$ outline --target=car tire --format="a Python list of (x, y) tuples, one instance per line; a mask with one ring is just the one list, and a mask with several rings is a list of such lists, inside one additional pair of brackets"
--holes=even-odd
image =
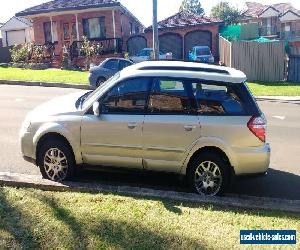
[(96, 87), (98, 87), (106, 81), (107, 80), (103, 77), (102, 77), (98, 78), (98, 79), (96, 83)]
[(71, 147), (65, 142), (61, 140), (57, 139), (52, 139), (44, 142), (41, 146), (39, 150), (38, 157), (38, 165), (43, 178), (58, 182), (61, 182), (66, 180), (70, 180), (74, 177), (75, 173), (75, 160), (73, 152)]
[(208, 196), (221, 196), (227, 190), (229, 183), (230, 177), (230, 173), (228, 163), (222, 158), (220, 154), (212, 152), (205, 152), (196, 156), (191, 162), (187, 173), (188, 183), (191, 189), (195, 192), (201, 195)]

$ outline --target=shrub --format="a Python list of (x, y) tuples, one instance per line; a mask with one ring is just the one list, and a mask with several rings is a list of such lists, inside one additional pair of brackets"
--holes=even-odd
[(30, 62), (40, 64), (38, 63), (43, 63), (44, 57), (44, 53), (46, 49), (46, 47), (42, 45), (35, 45), (32, 43), (26, 43), (24, 44), (18, 45), (14, 45), (12, 49), (10, 50), (11, 54), (12, 62), (15, 63), (26, 63), (26, 64)]
[(30, 43), (26, 43), (24, 44), (18, 45), (14, 45), (12, 49), (10, 50), (11, 54), (12, 62), (15, 63), (24, 63), (29, 61), (32, 50), (32, 44)]
[(86, 69), (88, 69), (95, 56), (101, 54), (103, 50), (103, 47), (99, 44), (94, 44), (90, 41), (86, 38), (88, 37), (83, 37), (83, 41), (81, 49), (81, 53), (85, 58), (85, 63)]

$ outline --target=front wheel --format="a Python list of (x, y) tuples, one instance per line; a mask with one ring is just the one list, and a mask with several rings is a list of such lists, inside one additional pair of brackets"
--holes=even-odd
[(39, 151), (38, 163), (42, 176), (47, 179), (54, 181), (59, 182), (71, 179), (74, 176), (75, 162), (71, 147), (62, 141), (58, 140), (50, 140), (43, 143)]
[(188, 171), (188, 178), (189, 184), (192, 190), (202, 195), (209, 196), (215, 196), (222, 195), (226, 190), (228, 186), (229, 180), (229, 174), (228, 165), (224, 159), (219, 155), (214, 153), (206, 152), (208, 153), (203, 153), (196, 157), (191, 163), (190, 167)]

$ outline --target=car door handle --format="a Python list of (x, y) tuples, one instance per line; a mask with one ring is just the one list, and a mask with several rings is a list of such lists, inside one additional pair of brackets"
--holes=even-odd
[(129, 123), (128, 124), (128, 128), (130, 129), (134, 129), (139, 125), (135, 122), (131, 122)]
[(184, 128), (186, 131), (191, 131), (196, 128), (196, 125), (185, 125)]

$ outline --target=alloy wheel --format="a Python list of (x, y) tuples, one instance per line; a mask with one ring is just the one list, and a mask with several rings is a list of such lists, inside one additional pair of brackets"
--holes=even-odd
[(196, 169), (194, 178), (195, 184), (196, 189), (200, 195), (201, 194), (208, 196), (215, 196), (220, 190), (222, 183), (222, 174), (220, 169), (218, 165), (215, 163), (211, 161), (203, 161)]
[(50, 180), (57, 181), (62, 181), (67, 178), (68, 168), (69, 168), (67, 158), (63, 151), (57, 148), (50, 148), (46, 153), (44, 157), (44, 168), (46, 173)]

